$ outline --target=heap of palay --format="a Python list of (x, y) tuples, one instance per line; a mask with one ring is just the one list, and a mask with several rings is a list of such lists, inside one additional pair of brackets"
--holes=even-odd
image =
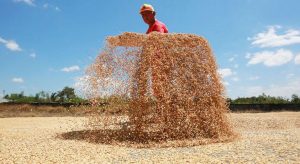
[[(127, 130), (131, 131), (134, 138), (145, 137), (145, 133), (155, 133), (156, 140), (174, 140), (195, 139), (200, 138), (208, 143), (215, 142), (222, 142), (231, 140), (236, 136), (232, 129), (228, 116), (228, 105), (226, 101), (224, 90), (219, 74), (217, 72), (217, 64), (215, 58), (207, 40), (200, 36), (189, 34), (181, 34), (173, 33), (165, 34), (154, 32), (148, 35), (135, 33), (130, 33), (126, 32), (121, 35), (108, 37), (104, 48), (87, 70), (86, 73), (89, 78), (89, 85), (88, 94), (93, 101), (103, 100), (105, 98), (113, 97), (114, 103), (118, 103), (116, 106), (122, 110), (126, 111), (128, 118)], [(92, 119), (94, 120), (101, 121), (101, 119)], [(93, 117), (98, 117), (94, 113)]]

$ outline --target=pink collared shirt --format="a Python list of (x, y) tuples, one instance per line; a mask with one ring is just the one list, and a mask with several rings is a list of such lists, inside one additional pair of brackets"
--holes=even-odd
[(154, 31), (160, 32), (163, 33), (168, 33), (168, 30), (165, 24), (157, 20), (155, 20), (155, 22), (151, 27), (150, 25), (146, 33), (147, 34), (148, 34)]

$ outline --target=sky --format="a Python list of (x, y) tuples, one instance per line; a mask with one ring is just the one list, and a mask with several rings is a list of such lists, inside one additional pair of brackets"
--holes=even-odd
[(78, 79), (84, 75), (84, 71), (93, 61), (104, 46), (105, 38), (112, 35), (118, 35), (124, 32), (131, 32), (146, 33), (148, 26), (143, 21), (139, 13), (139, 9), (143, 3), (152, 4), (156, 11), (156, 18), (166, 24), (170, 33), (189, 33), (198, 35), (207, 39), (213, 50), (218, 66), (218, 71), (222, 77), (227, 97), (234, 98), (240, 97), (257, 96), (263, 93), (269, 95), (290, 98), (292, 94), (300, 95), (300, 0), (228, 0), (224, 1), (218, 0), (150, 0), (146, 1), (138, 0), (78, 0), (74, 1), (60, 0), (0, 0), (0, 98), (5, 94), (25, 92), (25, 95), (33, 95), (39, 91), (54, 92), (61, 90), (66, 86), (77, 88)]

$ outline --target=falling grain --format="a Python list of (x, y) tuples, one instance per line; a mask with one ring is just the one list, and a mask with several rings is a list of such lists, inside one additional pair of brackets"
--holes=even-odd
[[(135, 138), (145, 137), (139, 134), (154, 132), (159, 134), (158, 138), (162, 140), (171, 139), (177, 140), (191, 138), (198, 138), (211, 139), (211, 142), (232, 140), (236, 135), (233, 131), (226, 114), (229, 110), (225, 100), (224, 89), (217, 71), (217, 65), (211, 49), (207, 41), (203, 38), (196, 35), (186, 34), (163, 34), (154, 32), (148, 35), (133, 33), (125, 33), (118, 36), (108, 37), (106, 46), (86, 72), (88, 79), (88, 86), (86, 90), (86, 94), (91, 100), (93, 104), (97, 104), (104, 99), (115, 100), (108, 103), (121, 110), (126, 111), (129, 119), (124, 128), (135, 133), (130, 133)], [(110, 126), (114, 120), (107, 120), (101, 119), (101, 114), (94, 112), (90, 118), (88, 126), (95, 129), (97, 125)]]

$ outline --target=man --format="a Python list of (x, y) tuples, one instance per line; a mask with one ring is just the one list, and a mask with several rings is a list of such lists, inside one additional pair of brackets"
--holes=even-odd
[[(151, 65), (148, 60), (147, 62), (145, 57), (141, 57), (141, 61), (138, 62), (143, 63), (138, 66), (138, 69), (136, 75), (137, 76), (144, 80), (138, 82), (138, 95), (140, 95), (141, 104), (146, 101), (147, 79), (147, 75), (146, 73), (150, 66), (151, 68), (151, 78), (152, 83), (153, 95), (159, 103), (161, 101), (163, 93), (162, 94), (162, 89), (160, 84), (163, 80), (161, 76), (160, 77), (161, 73), (159, 69), (159, 68), (163, 68), (162, 67), (160, 63), (161, 57), (159, 56), (163, 55), (158, 51), (160, 50), (156, 50), (156, 53), (152, 57), (151, 61)], [(154, 18), (156, 13), (152, 5), (146, 4), (144, 4), (140, 9), (140, 13), (145, 23), (149, 25), (149, 27), (146, 33), (147, 34), (148, 34), (154, 31), (162, 33), (168, 33), (168, 30), (164, 23), (161, 22)], [(148, 53), (147, 50), (143, 50), (142, 56)]]
[(149, 27), (146, 33), (147, 34), (151, 33), (151, 32), (155, 31), (163, 33), (168, 33), (168, 30), (164, 23), (161, 22), (156, 19), (155, 18), (156, 13), (152, 5), (146, 4), (142, 5), (142, 6), (140, 10), (140, 13), (145, 23), (149, 25)]

